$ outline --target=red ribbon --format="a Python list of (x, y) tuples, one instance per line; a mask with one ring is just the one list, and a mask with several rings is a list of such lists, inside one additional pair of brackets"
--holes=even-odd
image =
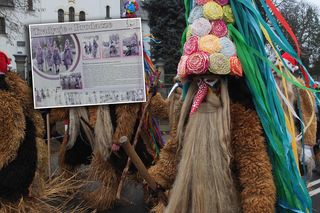
[[(278, 9), (273, 3), (272, 0), (266, 0), (266, 2), (268, 6), (272, 11), (281, 24), (289, 34), (293, 41), (294, 41), (299, 58), (301, 54), (300, 46), (298, 41), (292, 29), (281, 13)], [(306, 82), (306, 86), (309, 87), (310, 87), (310, 81), (308, 75), (302, 66), (300, 64), (300, 69), (303, 75)]]

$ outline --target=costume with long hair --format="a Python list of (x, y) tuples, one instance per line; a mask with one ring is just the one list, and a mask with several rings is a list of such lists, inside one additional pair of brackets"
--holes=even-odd
[[(184, 46), (184, 53), (178, 66), (178, 75), (184, 84), (183, 101), (178, 123), (171, 130), (170, 139), (161, 152), (159, 161), (149, 171), (159, 184), (164, 188), (170, 190), (169, 197), (169, 202), (166, 207), (160, 204), (153, 210), (157, 212), (271, 212), (275, 211), (276, 194), (271, 165), (267, 151), (264, 135), (259, 119), (253, 108), (253, 104), (243, 79), (238, 79), (234, 77), (224, 77), (228, 74), (242, 76), (241, 65), (237, 58), (233, 44), (228, 38), (223, 38), (227, 29), (225, 23), (214, 23), (215, 16), (220, 17), (221, 3), (197, 1), (197, 5), (194, 10), (202, 8), (204, 14), (192, 20), (191, 15), (196, 16), (196, 12), (192, 11), (188, 20), (190, 24), (186, 42)], [(223, 19), (230, 23), (230, 19)], [(171, 169), (166, 170), (163, 165)], [(177, 168), (177, 173), (173, 168)]]
[[(117, 144), (122, 136), (127, 136), (130, 142), (132, 141), (139, 121), (143, 104), (122, 104), (116, 105), (83, 108), (74, 108), (62, 110), (55, 110), (51, 112), (55, 119), (60, 120), (69, 117), (70, 122), (69, 127), (69, 140), (64, 141), (61, 148), (60, 155), (60, 165), (64, 168), (73, 171), (77, 170), (81, 165), (85, 164), (89, 165), (88, 180), (100, 182), (99, 187), (91, 191), (87, 192), (84, 196), (88, 201), (90, 206), (101, 210), (108, 209), (114, 206), (116, 201), (116, 194), (122, 172), (125, 167), (128, 158), (122, 148), (118, 150), (118, 148), (113, 144)], [(155, 156), (151, 147), (150, 142), (145, 134), (141, 134), (136, 149), (138, 154), (148, 168), (153, 161)], [(151, 100), (148, 114), (153, 116), (165, 118), (168, 117), (168, 109), (164, 106), (162, 97), (157, 93)], [(129, 171), (134, 172), (135, 168), (131, 166)], [(161, 147), (161, 141), (157, 141), (157, 146)], [(146, 129), (151, 128), (147, 124)]]

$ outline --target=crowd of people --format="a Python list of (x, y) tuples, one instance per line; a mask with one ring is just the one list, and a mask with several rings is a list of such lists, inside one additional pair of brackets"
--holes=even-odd
[(44, 46), (39, 44), (36, 51), (35, 52), (35, 61), (38, 69), (43, 72), (50, 72), (53, 74), (58, 74), (61, 70), (61, 66), (64, 66), (66, 72), (68, 70), (73, 63), (73, 59), (71, 47), (69, 39), (66, 39), (64, 44), (64, 48), (59, 48), (56, 41), (52, 41), (54, 42), (52, 44), (49, 40)]
[(89, 57), (97, 58), (98, 50), (99, 45), (98, 44), (95, 38), (94, 38), (91, 44), (91, 41), (85, 42), (84, 43), (84, 51), (86, 56)]

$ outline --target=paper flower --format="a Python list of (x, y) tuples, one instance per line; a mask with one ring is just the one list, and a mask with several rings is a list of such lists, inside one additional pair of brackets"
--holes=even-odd
[(228, 29), (226, 23), (225, 24), (224, 20), (215, 20), (211, 22), (212, 26), (212, 29), (210, 33), (213, 34), (218, 37), (223, 37), (227, 35), (228, 33)]
[(192, 35), (196, 35), (201, 37), (209, 34), (211, 30), (211, 25), (209, 21), (207, 19), (203, 18), (198, 18), (200, 19), (195, 20), (191, 26), (191, 29)]
[(188, 75), (186, 68), (186, 64), (188, 57), (189, 56), (181, 56), (180, 61), (178, 65), (177, 74), (180, 78), (186, 78)]
[(210, 20), (218, 20), (223, 18), (223, 10), (221, 6), (215, 2), (207, 2), (203, 7), (203, 11), (204, 17)]
[(188, 40), (192, 35), (192, 29), (190, 24), (187, 28), (186, 39)]
[(203, 52), (200, 51), (200, 52), (193, 53), (193, 54), (189, 56), (186, 62), (187, 73), (190, 74), (204, 74), (207, 72), (209, 64), (209, 57), (207, 53)]
[(243, 75), (243, 71), (241, 63), (237, 56), (233, 56), (229, 58), (230, 62), (230, 70), (231, 74), (237, 76), (242, 77)]
[(230, 63), (228, 58), (222, 54), (220, 53), (214, 53), (210, 55), (210, 59), (209, 71), (214, 74), (223, 75), (229, 74), (230, 72)]
[(191, 36), (186, 42), (184, 45), (184, 54), (186, 55), (190, 55), (196, 52), (198, 52), (199, 48), (197, 47), (199, 46), (198, 43), (199, 41), (198, 36)]
[(237, 55), (236, 54), (236, 48), (233, 42), (227, 37), (222, 37), (224, 38), (220, 38), (220, 43), (222, 48), (220, 52), (224, 55), (229, 58), (229, 57)]
[(223, 19), (228, 23), (232, 23), (232, 25), (235, 21), (233, 14), (232, 9), (230, 5), (225, 5), (227, 6), (223, 6)]
[(214, 1), (212, 0), (196, 0), (196, 4), (199, 5), (203, 5), (207, 3), (208, 2)]
[(203, 18), (203, 7), (201, 6), (195, 6), (191, 11), (188, 19), (188, 23), (191, 24), (197, 19), (201, 18), (202, 16)]
[(221, 48), (221, 46), (219, 38), (214, 35), (210, 34), (211, 35), (207, 35), (200, 38), (199, 43), (199, 50), (202, 51), (206, 52), (210, 54), (220, 52)]
[(215, 3), (216, 1), (219, 5), (224, 6), (228, 4), (229, 2), (229, 0), (215, 0)]

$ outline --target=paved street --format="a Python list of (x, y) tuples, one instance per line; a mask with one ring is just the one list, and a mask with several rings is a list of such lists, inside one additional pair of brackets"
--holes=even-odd
[(313, 176), (312, 181), (308, 184), (308, 188), (310, 192), (311, 198), (312, 196), (313, 206), (313, 213), (320, 213), (320, 176), (318, 174), (314, 173), (313, 172)]

